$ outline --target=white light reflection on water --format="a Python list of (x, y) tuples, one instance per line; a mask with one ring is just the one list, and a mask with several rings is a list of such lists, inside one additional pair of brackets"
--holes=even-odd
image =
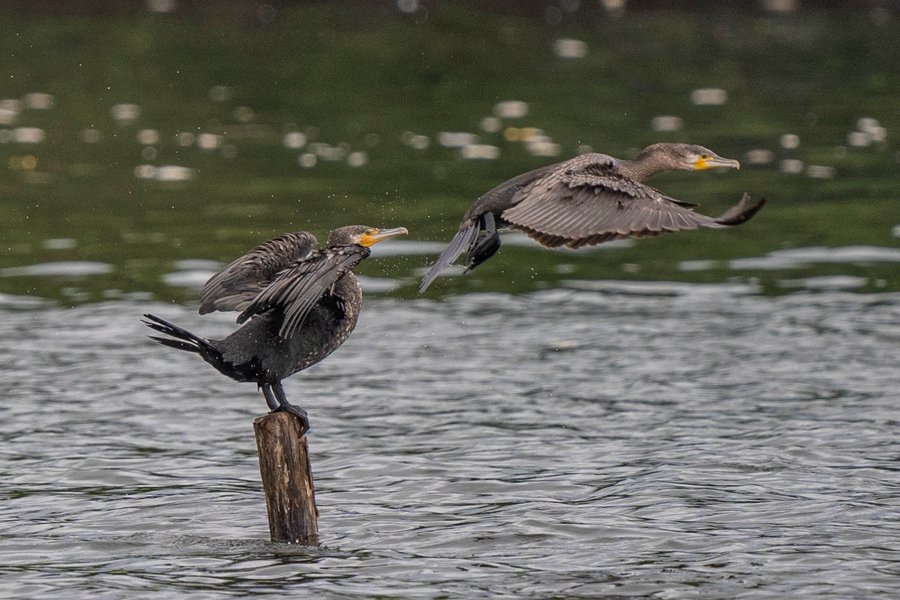
[(824, 247), (811, 247), (779, 250), (770, 252), (764, 257), (755, 257), (736, 259), (729, 261), (729, 268), (737, 270), (751, 269), (756, 270), (775, 270), (799, 268), (800, 266), (814, 264), (863, 264), (877, 262), (900, 262), (900, 249), (888, 247), (858, 245), (832, 248)]
[(196, 316), (195, 307), (123, 302), (44, 310), (1, 310), (0, 363), (4, 365), (0, 523), (0, 596), (39, 598), (138, 596), (166, 598), (301, 594), (320, 597), (476, 598), (664, 596), (668, 598), (894, 597), (900, 588), (896, 567), (900, 486), (896, 475), (898, 404), (896, 385), (900, 324), (900, 295), (797, 294), (772, 298), (700, 285), (662, 295), (610, 290), (556, 290), (526, 295), (481, 294), (431, 301), (368, 300), (356, 332), (330, 359), (286, 381), (287, 395), (310, 411), (310, 440), (324, 550), (312, 551), (269, 544), (250, 421), (266, 407), (253, 386), (231, 382), (192, 356), (150, 343), (138, 317), (149, 310), (208, 337), (231, 331), (234, 315)]
[(11, 267), (0, 269), (0, 277), (19, 277), (28, 276), (32, 277), (65, 276), (77, 277), (95, 275), (107, 274), (114, 271), (114, 265), (93, 261), (59, 261), (15, 267)]

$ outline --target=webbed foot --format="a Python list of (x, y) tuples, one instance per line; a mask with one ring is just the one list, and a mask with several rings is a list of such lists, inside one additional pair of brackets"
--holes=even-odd
[(468, 250), (465, 262), (466, 272), (473, 269), (493, 256), (499, 249), (501, 245), (499, 233), (497, 232), (495, 219), (493, 213), (487, 212), (482, 216), (483, 226), (478, 236), (472, 245)]
[(300, 435), (301, 437), (309, 431), (310, 425), (307, 412), (301, 408), (288, 402), (280, 382), (270, 387), (277, 400), (277, 407), (273, 408), (271, 412), (283, 411), (287, 412), (299, 418), (301, 422), (301, 428)]

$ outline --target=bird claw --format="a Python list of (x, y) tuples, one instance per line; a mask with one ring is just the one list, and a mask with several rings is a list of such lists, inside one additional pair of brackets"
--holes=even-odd
[(309, 420), (306, 411), (294, 405), (285, 402), (270, 412), (274, 412), (284, 411), (297, 417), (301, 422), (301, 426), (300, 437), (306, 434), (310, 428)]

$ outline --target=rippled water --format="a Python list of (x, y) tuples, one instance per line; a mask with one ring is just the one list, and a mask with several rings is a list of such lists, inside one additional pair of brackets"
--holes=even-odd
[(900, 458), (897, 357), (900, 346), (900, 295), (831, 293), (763, 297), (743, 285), (592, 284), (572, 282), (571, 288), (523, 295), (469, 294), (441, 302), (368, 299), (356, 333), (333, 357), (286, 382), (287, 395), (311, 413), (310, 450), (317, 491), (322, 549), (306, 549), (269, 543), (251, 422), (266, 406), (252, 385), (234, 384), (192, 356), (157, 346), (145, 338), (138, 316), (148, 310), (212, 337), (232, 329), (228, 317), (200, 317), (190, 308), (164, 303), (110, 302), (72, 308), (17, 308), (15, 298), (0, 303), (0, 354), (5, 380), (0, 422), (0, 539), (0, 596), (39, 598), (194, 598), (247, 597), (520, 598), (639, 597), (676, 598), (895, 597), (900, 589)]

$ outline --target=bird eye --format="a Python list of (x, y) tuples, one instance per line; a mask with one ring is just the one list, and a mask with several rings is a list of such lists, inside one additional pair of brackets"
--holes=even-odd
[(705, 153), (703, 154), (701, 154), (700, 157), (701, 159), (705, 159), (705, 160), (710, 158), (710, 155)]

